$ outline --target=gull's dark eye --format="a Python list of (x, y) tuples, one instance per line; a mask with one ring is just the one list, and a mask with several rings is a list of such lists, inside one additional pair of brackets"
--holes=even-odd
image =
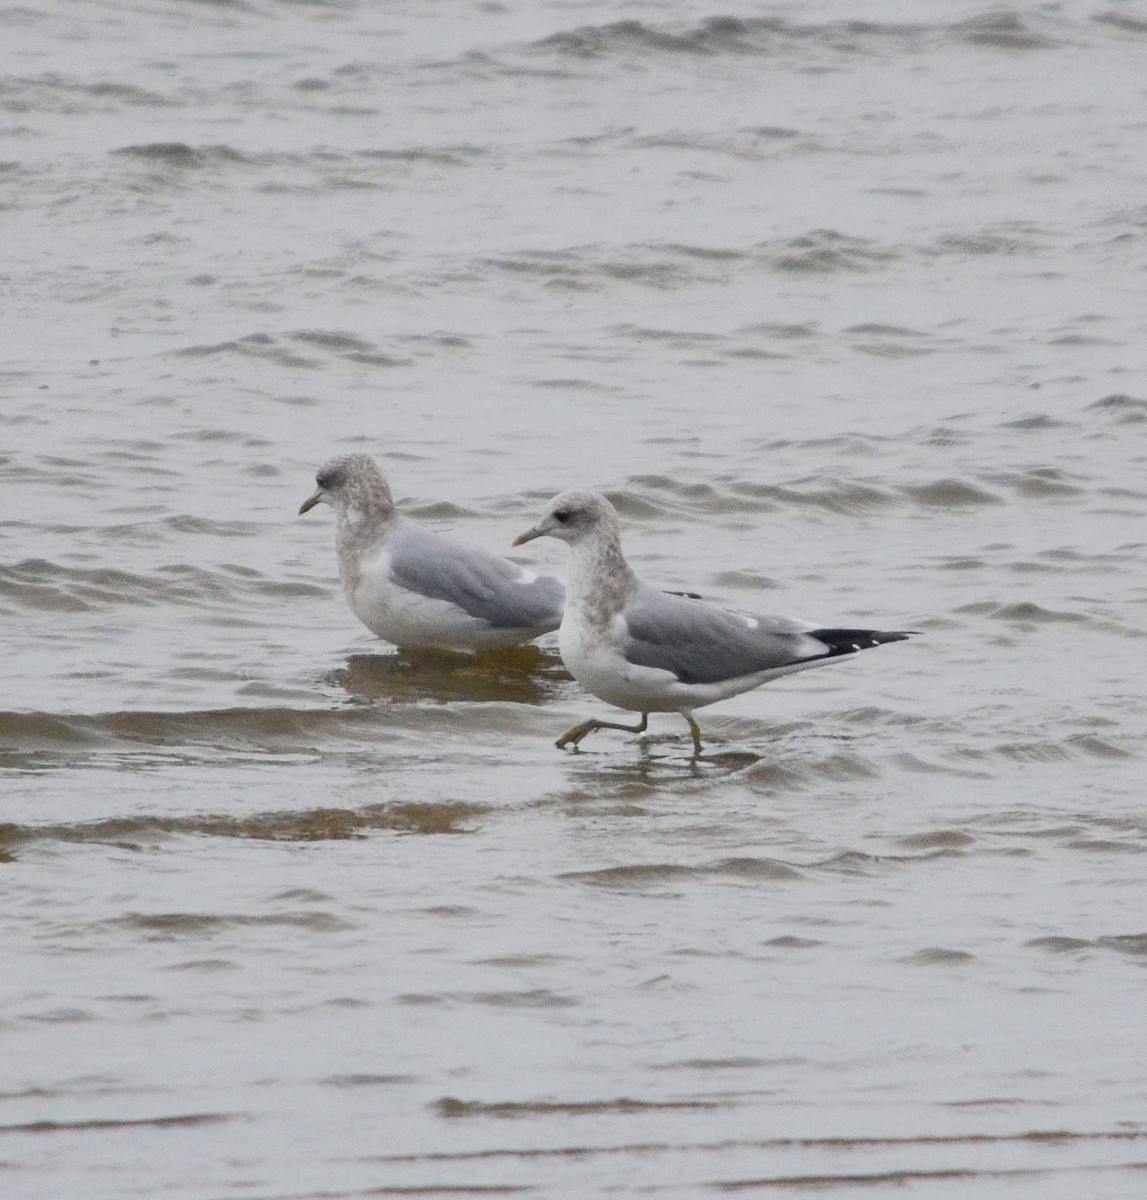
[(555, 520), (562, 524), (568, 523), (571, 518), (572, 514), (570, 511), (565, 510), (555, 511), (554, 516)]

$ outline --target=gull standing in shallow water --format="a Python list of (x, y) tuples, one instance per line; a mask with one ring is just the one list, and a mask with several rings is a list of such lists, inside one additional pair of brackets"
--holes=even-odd
[(425, 529), (396, 511), (389, 486), (373, 459), (363, 453), (329, 460), (316, 474), (317, 490), (299, 507), (300, 516), (323, 501), (335, 508), (339, 572), (348, 603), (357, 617), (376, 635), (399, 646), (475, 652), (510, 646), (534, 639), (560, 626), (565, 591), (557, 578), (539, 576), (508, 560)]
[(859, 650), (906, 639), (909, 633), (821, 627), (809, 622), (774, 616), (745, 617), (690, 598), (664, 593), (641, 581), (623, 557), (617, 512), (605, 496), (583, 491), (565, 491), (551, 500), (540, 521), (513, 541), (515, 546), (545, 535), (569, 543), (572, 553), (565, 611), (559, 632), (560, 652), (569, 671), (587, 690), (616, 707), (641, 713), (641, 722), (634, 726), (590, 719), (567, 731), (556, 743), (559, 748), (578, 745), (590, 732), (604, 728), (645, 733), (650, 712), (677, 711), (688, 721), (696, 757), (702, 753), (701, 733), (692, 715), (695, 709), (749, 690), (784, 675), (822, 665)]

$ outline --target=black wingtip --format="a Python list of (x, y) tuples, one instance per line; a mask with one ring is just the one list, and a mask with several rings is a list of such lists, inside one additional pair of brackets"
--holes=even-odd
[(829, 649), (830, 656), (849, 654), (881, 645), (905, 640), (915, 635), (915, 631), (885, 631), (862, 629), (825, 628), (810, 631), (809, 636), (825, 644)]

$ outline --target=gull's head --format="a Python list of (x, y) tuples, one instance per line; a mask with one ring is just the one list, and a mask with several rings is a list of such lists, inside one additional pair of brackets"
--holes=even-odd
[(582, 491), (566, 491), (554, 497), (548, 504), (537, 524), (517, 537), (512, 544), (518, 546), (541, 536), (551, 536), (573, 545), (595, 535), (600, 530), (616, 531), (618, 526), (617, 512), (608, 499), (599, 494)]
[(327, 503), (339, 510), (345, 510), (353, 506), (369, 510), (380, 506), (388, 509), (393, 507), (390, 491), (385, 479), (373, 459), (365, 454), (352, 454), (331, 459), (320, 468), (316, 475), (316, 491), (300, 505), (299, 515), (304, 514), (320, 503)]

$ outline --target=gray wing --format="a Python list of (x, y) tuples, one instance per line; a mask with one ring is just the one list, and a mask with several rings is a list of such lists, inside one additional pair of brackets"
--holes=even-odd
[(555, 629), (560, 625), (564, 604), (564, 586), (554, 577), (542, 576), (523, 582), (523, 568), (503, 558), (410, 525), (390, 544), (390, 575), (399, 587), (435, 599), (448, 601), (474, 617), (485, 621), (495, 628), (526, 628)]
[(630, 663), (670, 671), (686, 684), (709, 684), (790, 666), (830, 655), (830, 647), (815, 638), (812, 625), (782, 617), (746, 618), (699, 601), (663, 593), (643, 586), (634, 603), (623, 612), (628, 637), (623, 651)]

